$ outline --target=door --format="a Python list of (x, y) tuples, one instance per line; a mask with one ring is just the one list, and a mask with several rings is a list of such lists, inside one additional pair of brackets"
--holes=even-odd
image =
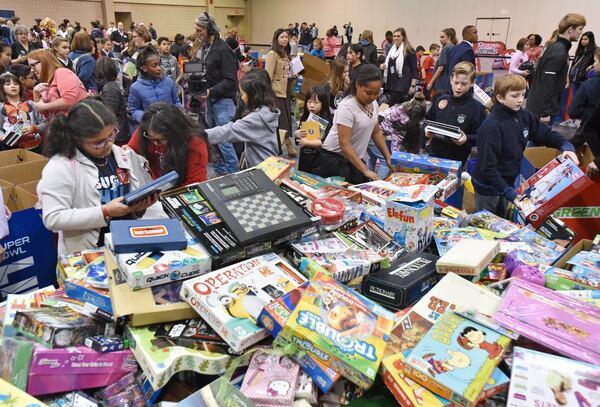
[(129, 31), (131, 25), (133, 21), (131, 12), (115, 12), (115, 23), (121, 22), (124, 24), (125, 30), (125, 31)]
[(506, 45), (510, 23), (510, 17), (503, 17), (501, 18), (477, 18), (476, 21), (478, 32), (479, 41), (498, 41), (502, 42)]

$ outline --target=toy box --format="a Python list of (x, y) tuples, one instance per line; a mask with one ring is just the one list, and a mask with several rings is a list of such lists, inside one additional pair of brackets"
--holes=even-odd
[(403, 188), (397, 185), (381, 180), (377, 180), (361, 184), (351, 186), (347, 189), (359, 192), (362, 194), (364, 202), (374, 205), (385, 206), (387, 201), (397, 192)]
[(155, 326), (150, 326), (135, 328), (127, 325), (125, 335), (130, 342), (130, 348), (143, 371), (155, 391), (165, 386), (172, 376), (179, 372), (188, 370), (207, 375), (217, 375), (223, 373), (230, 360), (229, 354), (211, 352), (217, 347), (203, 346), (198, 349), (176, 346), (164, 338), (155, 337)]
[(285, 340), (297, 345), (309, 354), (335, 370), (357, 385), (365, 389), (371, 386), (377, 373), (394, 319), (394, 315), (370, 300), (341, 285), (329, 276), (319, 273), (314, 276), (280, 335)]
[(19, 338), (7, 337), (2, 340), (2, 352), (0, 352), (0, 378), (4, 379), (16, 387), (22, 390), (26, 390), (27, 383), (34, 343), (22, 337)]
[(263, 339), (268, 336), (268, 332), (264, 329), (257, 326), (256, 322), (263, 307), (275, 299), (292, 290), (307, 280), (280, 257), (272, 252), (186, 281), (182, 284), (181, 298), (189, 303), (208, 324), (237, 352), (241, 351)]
[[(117, 254), (116, 258), (119, 268), (124, 275), (128, 284), (132, 290), (155, 286), (170, 282), (188, 279), (205, 273), (211, 270), (211, 258), (197, 241), (186, 234), (187, 242), (187, 248), (179, 251), (159, 251)], [(109, 249), (113, 250), (111, 234), (105, 234), (105, 242)]]
[(86, 276), (85, 267), (96, 259), (103, 256), (104, 254), (102, 249), (92, 249), (65, 255), (58, 255), (57, 280), (59, 285), (64, 285), (64, 281), (69, 278), (73, 278), (79, 280), (84, 280)]
[(27, 388), (28, 393), (35, 395), (48, 394), (89, 388), (104, 387), (118, 380), (127, 374), (137, 370), (137, 363), (132, 353), (128, 350), (106, 353), (99, 353), (89, 348), (81, 346), (62, 349), (49, 349), (36, 345), (34, 349)]
[(186, 398), (177, 404), (177, 407), (216, 407), (225, 406), (248, 407), (255, 407), (255, 404), (245, 396), (235, 387), (225, 379), (221, 377)]
[(486, 210), (471, 214), (468, 218), (468, 224), (474, 227), (488, 230), (506, 235), (510, 235), (515, 232), (519, 231), (522, 227), (516, 224), (498, 216)]
[(2, 332), (0, 336), (0, 344), (3, 336), (4, 338), (16, 335), (16, 331), (12, 324), (17, 311), (20, 310), (25, 310), (34, 307), (40, 307), (43, 300), (46, 296), (56, 292), (54, 286), (49, 286), (24, 294), (8, 294), (2, 310), (2, 314), (0, 314), (0, 319), (2, 322)]
[(577, 272), (548, 266), (541, 264), (534, 266), (544, 273), (544, 283), (545, 287), (555, 290), (594, 290), (600, 288), (600, 276), (595, 276), (588, 272)]
[(562, 405), (571, 406), (600, 406), (600, 369), (596, 366), (515, 346), (512, 367), (513, 372), (507, 402), (507, 407), (552, 406)]
[(417, 185), (402, 188), (402, 191), (396, 193), (387, 201), (386, 208), (386, 214), (384, 230), (391, 235), (410, 252), (422, 250), (427, 247), (431, 240), (433, 229), (433, 203), (437, 187), (428, 185)]
[(584, 173), (572, 160), (565, 158), (557, 157), (544, 166), (530, 178), (518, 187), (517, 192), (522, 199), (515, 201), (515, 204), (528, 221), (536, 227), (543, 223), (546, 217), (571, 198), (591, 185), (590, 179), (586, 177)]
[(510, 343), (510, 339), (486, 327), (452, 312), (446, 312), (440, 316), (431, 329), (410, 353), (407, 357), (403, 372), (412, 379), (439, 395), (445, 398), (462, 405), (476, 402), (493, 370), (497, 367), (506, 348)]
[(68, 296), (84, 303), (88, 303), (98, 307), (101, 310), (109, 314), (113, 315), (113, 310), (111, 300), (108, 290), (95, 288), (92, 285), (85, 283), (85, 281), (72, 278), (68, 278), (65, 282), (65, 289)]
[(227, 346), (219, 335), (202, 319), (198, 318), (156, 325), (155, 338), (164, 338), (174, 345), (192, 348), (197, 348), (200, 343), (212, 344), (220, 346), (225, 353)]
[(43, 308), (17, 311), (13, 323), (18, 332), (26, 336), (51, 348), (64, 348), (82, 344), (88, 336), (103, 334), (104, 328), (103, 324), (88, 317), (77, 313), (69, 308), (63, 307), (57, 308)]
[(571, 266), (572, 271), (580, 273), (586, 273), (590, 275), (595, 277), (600, 278), (600, 254), (595, 252), (587, 251), (581, 251), (567, 261), (567, 264)]
[(294, 161), (285, 159), (281, 157), (273, 156), (269, 157), (255, 167), (259, 168), (264, 171), (267, 176), (273, 181), (278, 184), (281, 183), (282, 178), (286, 176), (295, 165)]
[(550, 215), (536, 230), (537, 233), (549, 240), (563, 247), (567, 247), (573, 242), (576, 237), (575, 231), (568, 226), (561, 220)]
[(503, 326), (521, 335), (569, 357), (600, 366), (600, 350), (597, 345), (600, 341), (600, 310), (592, 305), (567, 297), (541, 286), (530, 283), (520, 279), (514, 279), (509, 286), (495, 315), (494, 319)]
[(483, 240), (478, 229), (473, 227), (467, 227), (463, 228), (446, 228), (434, 229), (433, 236), (439, 256), (444, 255), (460, 241), (466, 239), (479, 239)]
[(127, 349), (129, 345), (128, 341), (120, 336), (103, 336), (99, 335), (97, 336), (92, 336), (85, 339), (84, 345), (100, 353), (112, 352)]
[(8, 382), (4, 380), (0, 379), (0, 406), (4, 406), (9, 407), (14, 406), (37, 407), (47, 407), (47, 405), (36, 399), (24, 391), (19, 389)]
[(393, 330), (386, 351), (386, 356), (396, 354), (415, 347), (443, 312), (451, 310), (461, 310), (476, 309), (481, 313), (490, 317), (494, 315), (500, 303), (500, 297), (485, 288), (475, 284), (453, 273), (448, 273), (422, 298), (412, 308), (407, 314), (403, 316)]
[(565, 251), (565, 248), (535, 232), (534, 230), (529, 227), (525, 227), (502, 240), (509, 242), (514, 241), (524, 242), (528, 245), (525, 250), (538, 260), (540, 263), (549, 265), (555, 263), (562, 255)]
[(392, 153), (391, 162), (393, 166), (404, 172), (419, 173), (424, 173), (429, 174), (437, 172), (441, 172), (446, 175), (458, 173), (461, 167), (461, 163), (462, 162), (428, 156), (396, 151)]
[(298, 365), (290, 358), (276, 354), (268, 353), (257, 351), (253, 355), (240, 390), (243, 394), (255, 403), (257, 407), (261, 407), (285, 405), (292, 405), (295, 397), (296, 389), (298, 385), (300, 370)]
[(113, 250), (116, 254), (129, 253), (134, 253), (158, 251), (183, 250), (187, 247), (187, 240), (180, 222), (176, 219), (162, 219), (158, 220), (148, 219), (143, 219), (139, 220), (123, 220), (111, 221), (110, 228), (112, 238)]
[(385, 180), (387, 182), (395, 185), (401, 187), (423, 184), (428, 184), (429, 178), (429, 174), (418, 174), (412, 173), (394, 172), (389, 175)]
[(461, 275), (474, 276), (478, 276), (488, 265), (500, 251), (500, 244), (496, 241), (490, 241), (470, 239), (464, 239), (460, 241), (438, 260), (436, 264), (437, 272), (443, 274), (451, 272)]
[(385, 232), (384, 229), (374, 222), (372, 221), (367, 221), (344, 233), (344, 236), (360, 247), (376, 251), (383, 257), (392, 261), (404, 256), (407, 252), (399, 243), (394, 240), (392, 236)]
[(391, 309), (400, 310), (412, 304), (421, 298), (438, 280), (435, 264), (439, 257), (421, 252), (413, 252), (391, 263), (390, 267), (364, 277), (362, 282), (361, 293), (372, 300)]

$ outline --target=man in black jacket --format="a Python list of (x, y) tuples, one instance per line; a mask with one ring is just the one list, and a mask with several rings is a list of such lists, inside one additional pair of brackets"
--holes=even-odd
[(557, 41), (547, 46), (535, 70), (527, 103), (527, 109), (539, 118), (542, 123), (550, 124), (550, 118), (560, 112), (560, 98), (565, 87), (569, 66), (569, 51), (572, 42), (576, 42), (581, 35), (586, 22), (585, 16), (574, 13), (569, 13), (559, 22), (559, 36)]
[[(202, 63), (207, 87), (206, 96), (206, 117), (207, 123), (210, 128), (224, 125), (232, 121), (236, 110), (234, 99), (237, 91), (237, 76), (238, 64), (231, 49), (224, 40), (220, 38), (219, 29), (213, 17), (205, 12), (196, 17), (195, 23), (197, 36), (203, 47), (192, 57)], [(239, 171), (239, 161), (231, 143), (217, 145), (224, 161), (215, 163), (215, 173), (220, 174), (232, 173)]]
[(311, 30), (306, 22), (303, 22), (301, 25), (299, 35), (300, 35), (298, 44), (301, 46), (303, 52), (306, 53), (308, 52), (313, 39), (312, 37)]

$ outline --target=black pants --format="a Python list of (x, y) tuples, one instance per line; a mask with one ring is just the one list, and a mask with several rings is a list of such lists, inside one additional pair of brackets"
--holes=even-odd
[(348, 182), (352, 184), (359, 184), (370, 181), (367, 177), (366, 177), (348, 160), (341, 154), (340, 154), (321, 149), (320, 156), (313, 169), (313, 173), (322, 177), (326, 177), (339, 176), (344, 178)]

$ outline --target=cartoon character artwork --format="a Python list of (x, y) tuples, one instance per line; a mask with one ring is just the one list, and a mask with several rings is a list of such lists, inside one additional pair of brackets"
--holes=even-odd
[(558, 331), (562, 331), (579, 338), (586, 338), (590, 336), (589, 333), (579, 328), (557, 319), (552, 317), (548, 317), (543, 319), (544, 324), (545, 326)]
[(567, 394), (572, 388), (573, 384), (570, 377), (562, 374), (556, 370), (552, 369), (553, 370), (549, 370), (546, 376), (546, 383), (553, 393), (555, 400), (558, 404), (562, 406), (567, 405), (568, 401)]
[(269, 384), (266, 391), (268, 395), (272, 397), (285, 396), (287, 395), (290, 389), (290, 385), (287, 381), (281, 380), (277, 380), (270, 383)]
[(472, 326), (465, 327), (457, 339), (458, 344), (466, 350), (479, 349), (486, 351), (488, 354), (489, 359), (494, 359), (502, 355), (503, 350), (502, 346), (495, 342), (491, 343), (486, 341), (486, 333)]
[(373, 316), (362, 311), (357, 307), (341, 301), (337, 300), (335, 296), (328, 294), (322, 300), (321, 308), (323, 316), (329, 326), (339, 332), (341, 337), (353, 337), (363, 339), (367, 337), (372, 333), (376, 322)]
[(218, 300), (226, 309), (233, 318), (245, 319), (249, 319), (255, 324), (262, 308), (269, 303), (257, 296), (254, 286), (236, 282), (230, 285), (228, 289), (228, 293), (221, 295)]
[(446, 351), (451, 356), (447, 359), (435, 358), (436, 354), (434, 353), (429, 353), (422, 356), (423, 359), (427, 361), (430, 366), (427, 370), (433, 378), (437, 375), (463, 368), (467, 368), (471, 365), (471, 361), (468, 355), (462, 352), (449, 349)]

